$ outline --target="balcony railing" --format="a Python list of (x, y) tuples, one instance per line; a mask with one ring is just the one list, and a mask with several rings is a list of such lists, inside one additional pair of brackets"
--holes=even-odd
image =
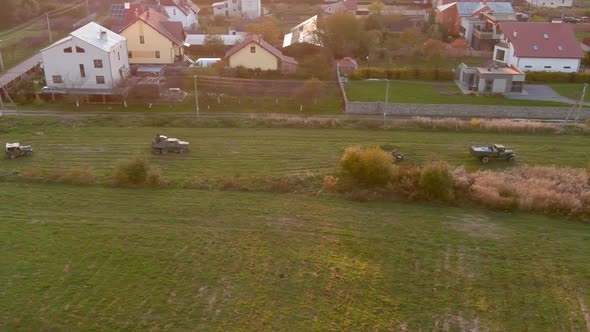
[(487, 29), (482, 29), (474, 28), (473, 33), (473, 35), (479, 39), (494, 39), (494, 32), (492, 29), (486, 30)]

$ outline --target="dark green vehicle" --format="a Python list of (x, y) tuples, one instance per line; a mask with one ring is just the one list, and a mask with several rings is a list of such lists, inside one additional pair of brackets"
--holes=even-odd
[(515, 153), (511, 150), (506, 149), (504, 145), (498, 144), (494, 144), (489, 146), (470, 146), (470, 153), (477, 158), (483, 163), (488, 163), (492, 159), (496, 159), (505, 160), (511, 163), (515, 161), (516, 157)]

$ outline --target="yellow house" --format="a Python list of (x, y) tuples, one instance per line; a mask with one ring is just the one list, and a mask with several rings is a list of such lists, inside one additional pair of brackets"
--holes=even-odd
[(130, 64), (172, 64), (182, 61), (184, 54), (183, 44), (186, 36), (181, 22), (169, 22), (165, 16), (152, 9), (148, 9), (126, 26), (120, 30), (119, 34), (127, 38), (128, 56)]
[(295, 73), (298, 62), (291, 57), (286, 56), (280, 51), (258, 36), (250, 36), (240, 43), (236, 45), (231, 49), (227, 51), (225, 57), (228, 61), (231, 68), (241, 67), (240, 66), (251, 69), (272, 70), (278, 70), (285, 74)]

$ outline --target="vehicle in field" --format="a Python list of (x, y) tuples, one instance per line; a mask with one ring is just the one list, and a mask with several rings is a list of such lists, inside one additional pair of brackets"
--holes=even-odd
[(31, 146), (24, 146), (19, 144), (21, 143), (6, 143), (5, 151), (7, 156), (11, 159), (14, 159), (19, 156), (30, 156), (33, 154), (33, 150)]
[(474, 156), (479, 159), (483, 163), (487, 163), (491, 158), (496, 159), (505, 160), (512, 163), (517, 159), (515, 153), (511, 150), (506, 149), (504, 145), (498, 144), (494, 144), (487, 146), (470, 146), (470, 154)]
[(54, 87), (44, 86), (40, 91), (41, 94), (64, 94), (65, 92), (64, 90)]
[(169, 88), (160, 92), (160, 98), (165, 101), (176, 102), (182, 102), (185, 98), (187, 96), (187, 92), (184, 91), (179, 88)]
[(387, 144), (380, 146), (380, 148), (388, 153), (392, 158), (392, 162), (399, 162), (404, 160), (404, 155), (396, 148), (392, 145), (390, 144)]
[(156, 134), (152, 143), (152, 150), (156, 153), (161, 154), (165, 154), (169, 152), (184, 153), (188, 152), (190, 148), (190, 143), (186, 141), (182, 141), (176, 138), (168, 138), (167, 136)]

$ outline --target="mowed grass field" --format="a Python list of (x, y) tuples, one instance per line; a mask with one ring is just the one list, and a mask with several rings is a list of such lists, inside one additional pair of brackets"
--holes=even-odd
[[(390, 82), (388, 103), (395, 103), (449, 104), (497, 105), (512, 106), (544, 106), (567, 107), (572, 105), (555, 102), (535, 100), (523, 100), (511, 99), (501, 96), (466, 95), (461, 92), (454, 82), (399, 81), (391, 80)], [(345, 90), (349, 101), (360, 101), (364, 102), (385, 101), (386, 87), (386, 81), (351, 81), (345, 85)]]
[[(47, 169), (92, 166), (99, 175), (107, 176), (118, 161), (129, 158), (135, 154), (143, 155), (161, 168), (164, 176), (173, 179), (188, 179), (192, 177), (277, 176), (317, 172), (327, 173), (334, 171), (345, 148), (357, 144), (365, 146), (374, 145), (393, 144), (405, 154), (407, 163), (421, 163), (431, 160), (444, 160), (453, 165), (464, 165), (471, 169), (482, 167), (493, 168), (507, 167), (507, 163), (498, 161), (482, 166), (477, 159), (471, 157), (468, 152), (469, 145), (499, 143), (515, 150), (520, 163), (585, 167), (590, 161), (589, 149), (590, 135), (564, 135), (502, 134), (498, 133), (419, 130), (389, 130), (305, 129), (271, 128), (216, 128), (88, 127), (50, 126), (45, 128), (29, 127), (17, 127), (9, 132), (0, 133), (0, 142), (18, 142), (32, 145), (35, 151), (33, 158), (0, 159), (0, 175), (10, 176), (13, 172), (29, 168)], [(156, 132), (191, 142), (191, 152), (184, 155), (175, 154), (161, 155), (152, 154), (150, 144)]]
[(587, 327), (590, 302), (589, 225), (540, 216), (377, 201), (364, 204), (331, 197), (307, 197), (288, 194), (242, 193), (169, 189), (118, 189), (99, 187), (2, 183), (0, 213), (0, 284), (0, 331), (94, 330), (152, 330), (327, 331), (443, 330), (454, 331), (584, 331)]

